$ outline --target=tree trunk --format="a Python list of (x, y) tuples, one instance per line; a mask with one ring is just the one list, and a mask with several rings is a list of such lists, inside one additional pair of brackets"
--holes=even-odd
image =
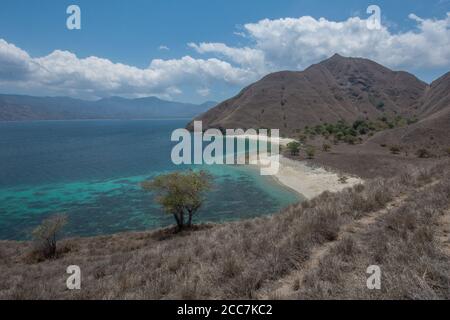
[(180, 221), (181, 225), (180, 230), (184, 228), (184, 212), (183, 209), (180, 213)]
[(191, 227), (192, 225), (192, 223), (193, 211), (189, 211), (188, 214), (189, 214), (188, 221), (188, 227)]
[(178, 229), (180, 230), (178, 231), (181, 231), (183, 227), (183, 224), (182, 213), (180, 218), (180, 213), (174, 213), (174, 217), (176, 221)]

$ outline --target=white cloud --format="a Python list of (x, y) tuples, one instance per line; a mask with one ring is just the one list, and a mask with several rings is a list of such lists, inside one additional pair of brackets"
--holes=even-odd
[(181, 93), (180, 87), (188, 84), (202, 86), (213, 83), (224, 83), (230, 85), (241, 86), (256, 79), (253, 72), (234, 66), (227, 62), (215, 58), (207, 59), (195, 59), (189, 56), (178, 59), (166, 60), (156, 59), (152, 61), (148, 67), (143, 69), (119, 63), (114, 63), (109, 60), (93, 56), (81, 59), (71, 52), (57, 50), (46, 56), (38, 58), (32, 58), (24, 51), (0, 39), (0, 84), (8, 84), (15, 83), (19, 86), (31, 89), (41, 89), (57, 94), (67, 94), (91, 98), (114, 95), (135, 96), (155, 95), (168, 98)]
[(13, 80), (22, 80), (32, 71), (33, 67), (32, 61), (27, 53), (14, 45), (8, 43), (4, 40), (0, 38), (0, 79), (7, 78)]
[(199, 88), (201, 89), (197, 89), (197, 92), (200, 96), (205, 97), (209, 96), (210, 94), (211, 93), (209, 88)]
[(169, 51), (170, 50), (168, 46), (164, 45), (160, 45), (158, 49), (164, 51)]
[[(146, 69), (118, 63), (96, 56), (81, 58), (68, 51), (56, 50), (45, 57), (31, 57), (27, 52), (0, 38), (0, 85), (7, 85), (8, 88), (17, 87), (48, 93), (87, 97), (98, 97), (114, 95), (131, 96), (155, 95), (168, 98), (188, 92), (196, 92), (202, 97), (210, 93), (208, 88), (222, 87), (239, 88), (252, 82), (269, 72), (287, 69), (301, 70), (336, 53), (346, 56), (356, 56), (369, 58), (393, 68), (413, 71), (434, 68), (448, 69), (450, 65), (450, 12), (443, 19), (425, 19), (413, 14), (408, 15), (416, 24), (415, 28), (406, 32), (394, 33), (385, 26), (380, 30), (368, 30), (366, 20), (356, 17), (351, 17), (344, 21), (331, 21), (324, 18), (317, 19), (307, 16), (297, 18), (265, 19), (255, 23), (248, 23), (242, 27), (248, 45), (241, 47), (235, 47), (222, 43), (189, 43), (188, 45), (205, 58), (201, 59), (188, 56), (170, 60), (154, 59)], [(165, 50), (163, 45), (160, 49)]]
[(401, 33), (393, 33), (385, 26), (380, 30), (369, 30), (365, 19), (357, 17), (351, 17), (344, 21), (338, 22), (328, 20), (324, 18), (316, 19), (309, 16), (271, 20), (265, 19), (255, 23), (249, 23), (244, 26), (247, 36), (254, 44), (252, 47), (234, 48), (221, 43), (211, 43), (189, 44), (200, 53), (216, 53), (228, 58), (242, 67), (251, 67), (259, 73), (284, 69), (304, 69), (310, 65), (337, 53), (347, 56), (354, 56), (370, 58), (394, 68), (404, 68), (412, 70), (416, 68), (450, 67), (450, 12), (446, 17), (440, 20), (432, 19), (424, 19), (410, 13), (409, 18), (417, 22), (417, 29)]
[(235, 63), (247, 69), (256, 71), (259, 73), (263, 73), (266, 65), (265, 60), (264, 52), (260, 50), (247, 47), (241, 48), (236, 48), (230, 47), (222, 43), (202, 43), (198, 44), (192, 43), (187, 44), (199, 53), (203, 54), (208, 53), (213, 53), (218, 54), (225, 58), (230, 60)]

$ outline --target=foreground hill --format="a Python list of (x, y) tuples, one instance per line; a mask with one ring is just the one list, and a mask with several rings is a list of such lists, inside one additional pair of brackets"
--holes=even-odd
[(13, 95), (0, 95), (0, 121), (43, 120), (67, 120), (90, 119), (145, 119), (168, 118), (191, 118), (204, 112), (216, 104), (213, 102), (209, 102), (199, 105), (167, 101), (152, 97), (133, 99), (127, 99), (118, 97), (114, 97), (103, 99), (96, 101), (88, 101), (63, 97), (40, 97)]
[(429, 86), (407, 72), (393, 71), (370, 60), (359, 58), (348, 58), (336, 55), (301, 72), (284, 71), (271, 74), (241, 91), (237, 96), (225, 101), (196, 119), (203, 121), (204, 127), (227, 128), (280, 128), (283, 134), (290, 135), (305, 127), (328, 123), (337, 123), (340, 119), (350, 123), (358, 119), (375, 119), (384, 115), (389, 117), (400, 116), (410, 119), (415, 118), (424, 119), (448, 107), (449, 84), (450, 76), (446, 75)]
[[(207, 225), (177, 235), (165, 230), (66, 240), (60, 246), (58, 258), (45, 261), (34, 260), (32, 243), (0, 241), (0, 299), (250, 299), (261, 298), (310, 299), (450, 299), (450, 245), (449, 241), (450, 223), (449, 199), (450, 187), (450, 163), (446, 161), (436, 165), (419, 166), (408, 170), (397, 170), (396, 175), (385, 179), (377, 178), (335, 194), (327, 192), (312, 200), (294, 205), (273, 216), (217, 225)], [(71, 291), (66, 288), (66, 268), (70, 265), (79, 265), (82, 273), (82, 289)], [(378, 264), (382, 271), (382, 290), (367, 290), (367, 267)]]

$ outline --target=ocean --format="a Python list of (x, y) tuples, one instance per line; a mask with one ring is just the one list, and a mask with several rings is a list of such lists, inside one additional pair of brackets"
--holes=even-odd
[(9, 122), (0, 123), (0, 240), (25, 240), (30, 238), (31, 231), (45, 218), (56, 213), (66, 213), (70, 220), (64, 231), (64, 236), (93, 236), (128, 231), (138, 231), (163, 227), (173, 224), (173, 217), (165, 214), (154, 201), (151, 194), (140, 189), (141, 182), (163, 173), (191, 168), (208, 170), (214, 177), (214, 187), (207, 195), (207, 200), (193, 222), (219, 222), (242, 219), (275, 213), (284, 207), (301, 200), (299, 195), (275, 182), (272, 178), (260, 176), (258, 169), (247, 166), (216, 165), (178, 166), (173, 164), (170, 157), (172, 148), (176, 143), (170, 141), (172, 130), (186, 127), (188, 120), (123, 120), (61, 121)]

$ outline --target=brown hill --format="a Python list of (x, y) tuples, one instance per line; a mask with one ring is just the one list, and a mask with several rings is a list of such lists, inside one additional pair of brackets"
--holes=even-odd
[(443, 154), (447, 154), (450, 147), (450, 72), (432, 83), (430, 87), (426, 90), (419, 113), (421, 120), (414, 124), (409, 126), (381, 132), (374, 136), (371, 141), (378, 143), (383, 143), (387, 142), (411, 149), (425, 148), (429, 149), (436, 155)]
[(433, 82), (426, 91), (423, 101), (424, 102), (420, 110), (423, 117), (429, 116), (442, 110), (450, 107), (450, 71), (438, 79)]
[[(242, 90), (237, 96), (225, 101), (196, 119), (202, 121), (205, 128), (279, 128), (283, 134), (289, 135), (297, 130), (305, 127), (322, 123), (335, 123), (340, 120), (353, 121), (360, 118), (373, 119), (385, 113), (392, 115), (396, 114), (409, 117), (418, 116), (423, 112), (424, 99), (428, 96), (438, 101), (438, 97), (431, 96), (427, 84), (419, 80), (414, 76), (406, 72), (396, 72), (367, 59), (357, 58), (347, 58), (336, 54), (332, 57), (301, 72), (284, 71), (271, 74)], [(437, 82), (436, 91), (438, 95), (441, 85)]]
[(392, 145), (397, 145), (403, 148), (403, 149), (415, 152), (420, 149), (428, 149), (434, 155), (447, 155), (450, 149), (450, 136), (449, 132), (450, 128), (450, 105), (447, 105), (447, 107), (416, 123), (406, 127), (398, 128), (381, 132), (375, 135), (369, 142), (382, 143)]

